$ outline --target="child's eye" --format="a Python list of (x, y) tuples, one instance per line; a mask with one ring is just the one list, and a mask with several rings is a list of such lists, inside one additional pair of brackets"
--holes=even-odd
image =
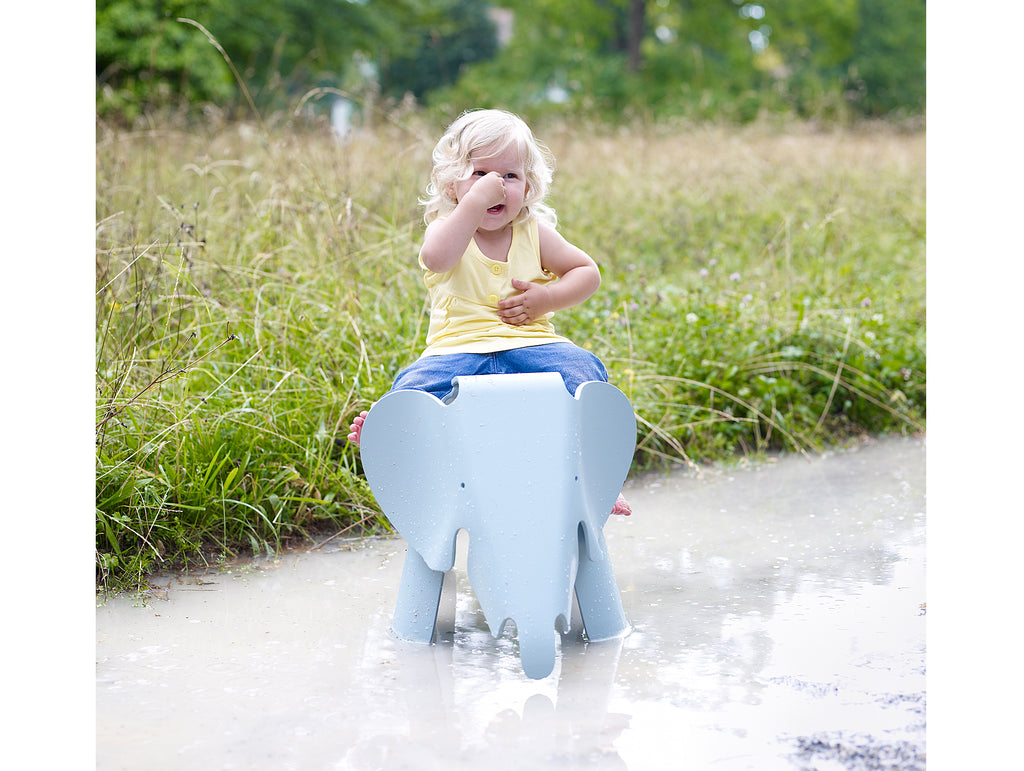
[(505, 174), (506, 178), (513, 179), (517, 179), (518, 175), (515, 173), (510, 172), (510, 173)]
[(486, 176), (487, 172), (482, 170), (477, 170), (473, 172), (474, 175), (479, 176)]

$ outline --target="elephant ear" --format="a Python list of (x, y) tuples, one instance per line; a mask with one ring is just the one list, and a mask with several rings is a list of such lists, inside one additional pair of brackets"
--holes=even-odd
[(446, 430), (447, 406), (434, 396), (423, 391), (400, 390), (388, 393), (371, 408), (364, 422), (360, 442), (360, 454), (366, 478), (382, 510), (393, 526), (420, 555), (432, 570), (445, 571), (453, 568), (457, 528), (454, 524), (457, 483), (454, 478), (450, 431)]
[(589, 381), (580, 385), (575, 394), (581, 409), (580, 428), (580, 471), (586, 513), (589, 521), (585, 523), (588, 554), (593, 559), (605, 550), (602, 530), (630, 469), (636, 443), (636, 422), (632, 405), (622, 391), (608, 383), (599, 381)]

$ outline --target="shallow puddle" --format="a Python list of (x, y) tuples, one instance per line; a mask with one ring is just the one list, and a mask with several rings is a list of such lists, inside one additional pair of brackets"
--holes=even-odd
[(492, 639), (464, 575), (465, 545), (461, 541), (457, 569), (447, 577), (436, 645), (402, 644), (387, 635), (405, 551), (400, 538), (335, 543), (219, 572), (156, 578), (146, 596), (102, 600), (96, 611), (97, 768), (320, 769), (754, 769), (925, 768), (925, 445), (920, 439), (888, 439), (812, 459), (789, 457), (754, 467), (655, 476), (631, 482), (625, 490), (635, 515), (609, 520), (605, 532), (632, 632), (622, 640), (587, 644), (575, 630), (564, 636), (554, 674), (537, 682), (522, 675), (514, 638)]

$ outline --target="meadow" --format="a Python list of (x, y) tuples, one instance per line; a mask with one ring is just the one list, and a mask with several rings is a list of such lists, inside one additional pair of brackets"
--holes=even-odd
[[(208, 126), (127, 131), (98, 126), (96, 153), (96, 565), (98, 586), (135, 586), (153, 569), (219, 561), (250, 552), (268, 553), (317, 535), (360, 535), (388, 528), (361, 474), (358, 452), (345, 439), (351, 418), (386, 392), (396, 371), (419, 355), (426, 330), (425, 298), (416, 258), (423, 227), (419, 198), (429, 175), (430, 151), (443, 126), (416, 114), (397, 116), (339, 139), (324, 125), (212, 123)], [(597, 354), (634, 405), (638, 422), (635, 475), (778, 452), (809, 453), (876, 434), (924, 432), (926, 408), (925, 287), (925, 134), (884, 125), (829, 129), (805, 125), (583, 127), (552, 121), (534, 128), (559, 159), (550, 201), (559, 213), (560, 231), (599, 261), (604, 283), (590, 302), (555, 316), (556, 329)]]

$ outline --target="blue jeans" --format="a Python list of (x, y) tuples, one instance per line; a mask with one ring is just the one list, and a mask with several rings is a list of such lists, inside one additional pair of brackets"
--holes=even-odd
[(452, 380), (457, 376), (554, 372), (560, 373), (567, 389), (572, 396), (581, 383), (589, 381), (608, 381), (607, 371), (600, 359), (591, 353), (571, 343), (548, 343), (539, 345), (482, 354), (465, 353), (429, 356), (420, 358), (397, 375), (391, 390), (423, 390), (443, 400), (452, 390)]

